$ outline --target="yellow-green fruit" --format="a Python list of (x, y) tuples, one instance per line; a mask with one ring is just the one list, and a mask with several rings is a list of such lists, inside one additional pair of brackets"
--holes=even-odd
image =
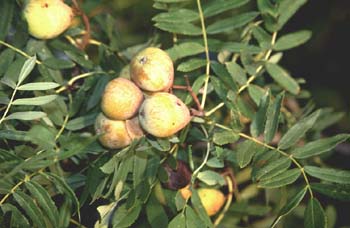
[(74, 15), (72, 9), (61, 0), (29, 0), (29, 1), (24, 10), (24, 16), (27, 22), (28, 26), (29, 33), (33, 36), (39, 39), (50, 39), (55, 37), (59, 35), (65, 31), (70, 25), (72, 21)]
[(174, 77), (174, 72), (173, 63), (171, 59), (167, 53), (159, 48), (149, 47), (140, 52), (131, 60), (130, 67), (130, 72), (131, 78), (138, 86), (144, 90), (153, 92), (162, 91), (168, 91), (171, 86), (172, 86)]
[(198, 194), (201, 201), (208, 215), (211, 216), (215, 215), (222, 207), (224, 204), (226, 199), (225, 198), (224, 194), (220, 191), (216, 189), (206, 188), (201, 188), (199, 189), (198, 190)]
[(135, 139), (140, 138), (143, 134), (141, 129), (139, 125), (138, 126), (138, 121), (133, 119), (125, 121), (123, 120), (111, 120), (101, 113), (96, 119), (95, 124), (95, 128), (96, 134), (100, 134), (99, 140), (102, 145), (108, 148), (113, 149), (117, 149), (122, 148), (127, 146)]
[(107, 84), (103, 94), (101, 104), (101, 108), (104, 114), (108, 117), (112, 119), (119, 120), (125, 120), (135, 116), (143, 100), (143, 95), (140, 89), (131, 81), (127, 79), (123, 78), (116, 78)]
[(187, 125), (190, 120), (190, 114), (189, 110), (185, 104), (178, 98), (175, 95), (163, 92), (155, 93), (147, 98), (145, 100), (141, 106), (139, 112), (139, 118), (141, 126), (144, 130), (154, 136), (159, 137), (167, 137), (173, 135)]

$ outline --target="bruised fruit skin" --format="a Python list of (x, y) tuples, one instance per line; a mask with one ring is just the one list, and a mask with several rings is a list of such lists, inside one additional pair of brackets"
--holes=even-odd
[(172, 168), (169, 164), (165, 163), (163, 166), (166, 171), (168, 175), (168, 182), (164, 184), (165, 186), (166, 187), (173, 190), (177, 190), (183, 188), (189, 184), (191, 179), (191, 172), (188, 166), (184, 161), (178, 160), (177, 159), (176, 168)]
[(116, 78), (108, 83), (106, 87), (102, 96), (101, 107), (104, 114), (108, 117), (112, 119), (119, 120), (125, 120), (135, 116), (143, 100), (143, 95), (140, 89), (131, 81), (127, 79), (123, 78)]
[(201, 201), (206, 211), (209, 216), (213, 216), (214, 215), (221, 209), (225, 202), (225, 198), (224, 194), (220, 191), (216, 189), (206, 188), (201, 188), (199, 189), (198, 190), (198, 194)]
[(50, 39), (56, 37), (65, 31), (71, 24), (74, 15), (72, 9), (61, 0), (29, 0), (29, 1), (24, 10), (24, 16), (27, 22), (28, 26), (29, 33), (33, 36), (39, 39)]
[(104, 114), (100, 113), (96, 119), (95, 124), (95, 128), (96, 134), (102, 134), (99, 138), (100, 143), (104, 146), (111, 149), (117, 149), (122, 148), (127, 146), (135, 139), (137, 139), (143, 136), (143, 132), (138, 123), (137, 117), (132, 119), (124, 121), (122, 120), (112, 120), (106, 117)]
[(140, 52), (131, 60), (130, 67), (130, 72), (131, 78), (138, 86), (144, 90), (152, 92), (164, 91), (168, 91), (171, 86), (172, 86), (174, 78), (174, 72), (173, 63), (171, 59), (167, 53), (159, 48), (149, 47)]
[(139, 123), (138, 117), (135, 117), (131, 119), (125, 121), (127, 131), (129, 136), (132, 140), (141, 138), (144, 134), (142, 129)]
[(141, 106), (139, 112), (139, 118), (141, 126), (145, 131), (154, 136), (159, 137), (168, 137), (174, 134), (183, 128), (189, 123), (190, 119), (190, 114), (189, 110), (185, 104), (178, 98), (175, 95), (163, 92), (159, 92), (152, 95), (146, 99)]

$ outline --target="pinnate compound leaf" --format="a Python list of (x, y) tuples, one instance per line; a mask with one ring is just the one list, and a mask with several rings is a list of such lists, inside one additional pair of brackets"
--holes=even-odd
[(161, 21), (163, 22), (157, 22), (155, 25), (155, 27), (168, 32), (186, 35), (196, 36), (197, 35), (201, 35), (202, 33), (202, 32), (201, 28), (190, 23), (186, 22), (181, 22), (175, 23), (169, 22), (165, 22)]
[(6, 139), (20, 141), (31, 141), (31, 137), (29, 137), (27, 132), (25, 131), (7, 130), (0, 130), (0, 139)]
[(47, 104), (51, 102), (57, 98), (59, 96), (57, 95), (43, 95), (45, 96), (41, 96), (30, 98), (22, 98), (14, 100), (12, 104), (15, 105), (38, 105), (38, 106)]
[(30, 91), (47, 90), (56, 88), (61, 85), (57, 84), (59, 83), (49, 82), (37, 82), (33, 83), (30, 83), (24, 84), (18, 87), (18, 90)]
[(283, 92), (276, 96), (276, 97), (273, 103), (269, 105), (269, 107), (267, 111), (267, 117), (264, 132), (264, 139), (266, 143), (267, 143), (271, 142), (276, 133), (278, 126), (280, 111), (282, 103), (284, 96), (284, 92)]
[(199, 172), (197, 178), (208, 185), (217, 185), (215, 184), (223, 185), (225, 182), (224, 178), (219, 174), (216, 172), (210, 170), (206, 170), (206, 171)]
[(304, 224), (305, 228), (326, 228), (327, 226), (327, 219), (324, 211), (319, 201), (315, 198), (311, 198), (309, 201), (307, 206), (305, 210), (304, 217)]
[(222, 131), (218, 132), (215, 132), (213, 138), (213, 142), (218, 145), (223, 145), (236, 142), (239, 138), (239, 135), (232, 131)]
[(58, 226), (58, 222), (59, 214), (57, 209), (54, 203), (46, 189), (36, 182), (32, 180), (33, 181), (27, 182), (25, 184), (26, 188), (29, 190), (32, 195), (36, 200), (43, 211), (43, 213), (45, 213), (49, 219), (53, 227), (57, 227)]
[(179, 10), (162, 13), (157, 14), (156, 16), (152, 18), (153, 21), (160, 22), (170, 22), (174, 23), (181, 22), (191, 22), (199, 19), (199, 17), (198, 13), (192, 10), (186, 9), (179, 9)]
[(213, 0), (205, 4), (203, 4), (203, 13), (205, 17), (208, 17), (216, 15), (221, 13), (241, 6), (249, 2), (249, 0)]
[(69, 121), (68, 122), (66, 126), (66, 129), (71, 130), (73, 131), (82, 129), (88, 126), (93, 125), (98, 114), (97, 113), (93, 113), (85, 116), (81, 116), (76, 118)]
[(299, 121), (284, 134), (279, 143), (278, 146), (281, 149), (287, 149), (297, 143), (299, 139), (303, 137), (308, 130), (312, 128), (320, 114), (320, 110), (316, 111), (310, 115)]
[(335, 169), (329, 168), (322, 168), (314, 166), (305, 166), (304, 168), (306, 173), (316, 178), (327, 181), (342, 184), (350, 184), (350, 171), (344, 170)]
[(185, 215), (186, 217), (186, 227), (196, 228), (200, 228), (205, 227), (205, 226), (199, 217), (197, 213), (190, 207), (186, 207)]
[(259, 104), (258, 110), (252, 121), (251, 125), (250, 126), (250, 131), (253, 137), (258, 137), (264, 130), (265, 124), (267, 117), (267, 113), (269, 105), (270, 99), (270, 92), (268, 89), (264, 96), (261, 97)]
[(6, 117), (6, 120), (16, 119), (21, 120), (33, 120), (42, 118), (46, 116), (47, 116), (47, 114), (43, 112), (39, 111), (28, 111), (24, 112), (17, 112), (13, 113)]
[(210, 34), (217, 34), (223, 32), (227, 32), (237, 28), (241, 27), (255, 19), (259, 14), (258, 12), (248, 12), (236, 16), (220, 20), (215, 22), (207, 27), (207, 33)]
[(234, 62), (229, 62), (225, 64), (227, 65), (226, 66), (227, 70), (235, 81), (240, 85), (242, 85), (246, 84), (247, 80), (247, 78), (246, 74), (241, 66)]
[(328, 138), (321, 139), (314, 141), (310, 142), (303, 146), (295, 149), (291, 152), (294, 157), (299, 159), (303, 159), (314, 156), (319, 155), (323, 153), (331, 150), (337, 146), (339, 144), (349, 139), (350, 135), (348, 134), (341, 134)]
[(278, 8), (279, 18), (278, 16), (277, 30), (280, 30), (284, 25), (297, 11), (297, 10), (307, 2), (307, 0), (283, 0), (282, 2), (281, 0)]
[(291, 161), (290, 159), (286, 157), (283, 157), (276, 160), (269, 162), (264, 166), (252, 174), (254, 178), (255, 179), (260, 180), (270, 179), (282, 173), (287, 170), (290, 166), (291, 165)]
[(198, 190), (192, 189), (192, 193), (191, 198), (190, 197), (194, 209), (198, 214), (198, 215), (203, 222), (205, 223), (206, 227), (213, 227), (213, 225), (210, 219), (207, 214), (205, 209), (202, 204), (197, 191)]
[(1, 205), (1, 210), (2, 208), (3, 213), (11, 212), (12, 213), (11, 220), (12, 224), (16, 226), (17, 227), (29, 228), (30, 227), (28, 219), (24, 216), (23, 212), (22, 212), (16, 207), (11, 204), (6, 203)]
[(61, 192), (68, 196), (69, 201), (74, 203), (75, 207), (76, 207), (79, 220), (80, 220), (80, 204), (73, 190), (72, 189), (66, 182), (63, 178), (53, 173), (39, 173), (42, 175), (47, 179), (52, 181), (59, 190)]
[(274, 46), (274, 50), (279, 51), (290, 49), (298, 46), (303, 44), (308, 41), (311, 37), (311, 32), (307, 30), (303, 30), (301, 31), (300, 31), (288, 34), (283, 36), (278, 39)]
[(34, 56), (26, 60), (24, 64), (21, 69), (18, 79), (18, 84), (21, 84), (23, 82), (33, 69), (36, 63), (36, 56)]
[(23, 208), (26, 213), (30, 218), (34, 224), (35, 224), (39, 227), (46, 227), (44, 219), (43, 220), (44, 217), (41, 210), (39, 209), (32, 198), (26, 194), (22, 192), (16, 191), (18, 192), (14, 192), (13, 195), (18, 204)]
[(43, 61), (43, 64), (50, 68), (55, 70), (68, 69), (73, 68), (75, 65), (75, 63), (69, 60), (54, 58), (55, 57), (51, 57), (46, 59)]
[(181, 228), (186, 227), (186, 218), (184, 213), (180, 213), (174, 217), (170, 222), (168, 226), (168, 228)]
[(184, 72), (190, 72), (199, 68), (206, 65), (206, 63), (207, 63), (205, 59), (199, 59), (193, 58), (195, 59), (191, 59), (178, 65), (177, 70), (177, 71)]
[(287, 71), (278, 65), (274, 63), (267, 62), (265, 63), (266, 69), (269, 74), (278, 84), (289, 92), (295, 95), (299, 93), (300, 91), (300, 87), (297, 82), (293, 79)]
[(294, 209), (298, 206), (304, 197), (307, 190), (307, 189), (305, 186), (302, 190), (297, 193), (290, 199), (287, 202), (281, 209), (279, 213), (277, 218), (275, 219), (273, 223), (270, 227), (275, 227), (282, 217), (288, 214)]
[(273, 177), (269, 179), (265, 179), (261, 181), (258, 183), (258, 187), (263, 188), (276, 188), (281, 187), (286, 185), (291, 184), (297, 180), (300, 175), (300, 170), (296, 168), (287, 171), (283, 173)]
[(201, 44), (194, 42), (186, 42), (176, 45), (175, 45), (171, 48), (167, 50), (167, 52), (170, 56), (173, 61), (175, 61), (177, 60), (185, 57), (195, 55), (204, 52), (204, 48)]
[(263, 151), (264, 149), (263, 147), (250, 140), (247, 140), (242, 143), (239, 144), (237, 148), (237, 160), (240, 167), (241, 168), (243, 168), (248, 165), (251, 161), (254, 155)]
[(138, 217), (140, 213), (142, 208), (139, 202), (136, 202), (132, 207), (128, 208), (127, 209), (126, 204), (124, 204), (118, 208), (114, 215), (112, 222), (113, 223), (113, 227), (120, 228), (127, 227), (131, 227), (131, 225), (135, 222)]
[(311, 189), (315, 191), (332, 198), (344, 201), (350, 201), (350, 185), (346, 185), (330, 183), (311, 183)]
[(157, 201), (156, 197), (152, 194), (146, 206), (146, 211), (147, 219), (150, 224), (152, 227), (153, 228), (162, 227), (166, 227), (168, 224), (168, 218), (164, 209), (162, 205)]

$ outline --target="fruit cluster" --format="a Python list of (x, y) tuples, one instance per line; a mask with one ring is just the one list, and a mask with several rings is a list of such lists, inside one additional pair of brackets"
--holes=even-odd
[(119, 77), (109, 82), (106, 87), (102, 96), (101, 106), (102, 112), (96, 120), (95, 127), (96, 133), (100, 135), (99, 139), (102, 145), (108, 148), (115, 149), (122, 148), (130, 144), (133, 140), (141, 137), (144, 131), (156, 137), (168, 137), (174, 134), (187, 125), (190, 120), (190, 112), (186, 105), (177, 97), (169, 92), (173, 84), (174, 76), (173, 62), (166, 52), (158, 48), (151, 47), (143, 50), (133, 57), (130, 64), (130, 79)]

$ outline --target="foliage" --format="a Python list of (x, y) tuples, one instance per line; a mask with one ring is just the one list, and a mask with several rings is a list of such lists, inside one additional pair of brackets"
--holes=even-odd
[[(326, 206), (319, 194), (347, 202), (350, 197), (350, 172), (336, 167), (326, 167), (325, 161), (332, 158), (332, 151), (338, 144), (349, 140), (350, 135), (342, 134), (324, 138), (321, 133), (337, 119), (328, 108), (314, 110), (310, 106), (300, 107), (299, 102), (312, 99), (302, 85), (303, 80), (295, 77), (279, 63), (285, 51), (303, 44), (311, 37), (310, 31), (304, 30), (284, 34), (280, 31), (306, 0), (207, 0), (155, 0), (153, 5), (157, 12), (152, 19), (158, 34), (145, 42), (133, 46), (120, 44), (113, 15), (94, 11), (98, 8), (93, 1), (85, 1), (78, 11), (82, 18), (89, 16), (90, 21), (80, 21), (59, 37), (51, 40), (38, 40), (29, 36), (25, 22), (20, 16), (22, 1), (5, 0), (0, 10), (0, 101), (1, 105), (0, 134), (0, 224), (6, 227), (66, 227), (70, 224), (92, 226), (86, 223), (88, 217), (93, 217), (95, 227), (176, 227), (253, 226), (257, 227), (274, 226), (290, 222), (283, 217), (290, 216), (296, 220), (293, 226), (300, 225), (300, 210), (304, 210), (304, 227), (327, 227)], [(173, 90), (187, 105), (198, 111), (184, 130), (170, 138), (160, 139), (148, 135), (120, 150), (108, 150), (99, 144), (93, 128), (94, 121), (100, 110), (100, 98), (106, 84), (125, 70), (132, 56), (147, 46), (160, 46), (168, 52), (175, 64), (175, 84), (186, 88), (187, 78), (191, 86), (190, 90)], [(191, 181), (192, 197), (186, 201), (174, 190), (167, 189), (165, 184), (169, 179), (164, 165), (176, 166), (176, 160), (184, 160), (192, 170)], [(226, 204), (216, 216), (208, 218), (196, 190), (200, 186), (222, 189), (226, 196)]]

